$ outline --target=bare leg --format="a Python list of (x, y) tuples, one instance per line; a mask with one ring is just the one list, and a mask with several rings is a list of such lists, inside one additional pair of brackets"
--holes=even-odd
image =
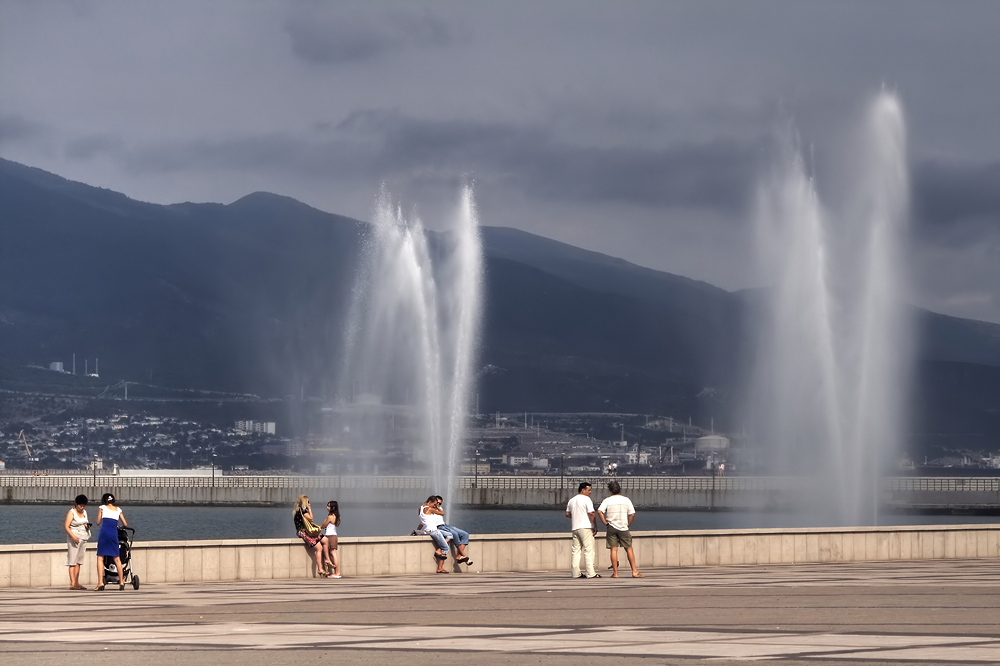
[(120, 557), (115, 557), (114, 560), (116, 565), (116, 569), (118, 573), (119, 585), (120, 589), (124, 589), (125, 584), (123, 566), (121, 562)]
[(631, 547), (626, 548), (626, 553), (629, 563), (631, 567), (633, 577), (640, 577), (641, 575), (637, 567), (636, 558), (635, 559), (634, 549)]
[(72, 590), (79, 586), (80, 565), (74, 565), (69, 567), (68, 566), (70, 581), (71, 585), (70, 586)]
[(312, 553), (317, 573), (320, 574), (324, 573), (323, 562), (323, 552), (325, 544), (321, 542), (316, 544), (312, 549)]
[(332, 560), (334, 575), (338, 576), (342, 575), (340, 574), (339, 551), (335, 545), (332, 551)]
[(95, 558), (97, 559), (97, 589), (101, 588), (105, 585), (104, 576), (104, 557), (99, 555)]
[(323, 545), (323, 549), (324, 569), (333, 570), (333, 560), (332, 549), (333, 547), (329, 536)]
[(618, 546), (614, 546), (616, 547), (612, 547), (610, 555), (613, 572), (612, 577), (619, 577), (619, 573)]

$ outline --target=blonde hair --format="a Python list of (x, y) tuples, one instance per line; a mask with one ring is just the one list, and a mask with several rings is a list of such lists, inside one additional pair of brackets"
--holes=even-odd
[(293, 511), (293, 515), (300, 513), (304, 513), (309, 502), (309, 497), (306, 495), (301, 495), (296, 502), (295, 507)]

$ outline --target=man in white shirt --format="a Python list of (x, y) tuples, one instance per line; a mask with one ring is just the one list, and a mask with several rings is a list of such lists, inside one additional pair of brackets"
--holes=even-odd
[[(572, 541), (572, 574), (574, 578), (601, 578), (594, 568), (595, 554), (594, 533), (596, 529), (596, 522), (594, 505), (590, 497), (592, 490), (591, 483), (581, 482), (578, 488), (578, 494), (569, 500), (566, 510), (566, 516), (571, 518)], [(580, 571), (581, 553), (583, 556), (586, 573)]]
[(632, 572), (632, 577), (645, 577), (638, 569), (632, 543), (630, 528), (635, 516), (635, 510), (631, 501), (626, 497), (621, 495), (621, 486), (618, 481), (614, 480), (608, 483), (608, 489), (612, 494), (601, 502), (597, 512), (603, 523), (607, 526), (606, 539), (607, 548), (611, 551), (611, 560), (613, 572), (612, 577), (619, 577), (618, 568), (619, 568), (618, 551), (619, 546), (624, 547)]

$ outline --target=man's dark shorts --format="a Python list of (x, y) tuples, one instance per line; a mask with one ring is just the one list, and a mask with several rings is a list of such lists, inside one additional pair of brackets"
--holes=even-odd
[(632, 536), (629, 530), (620, 531), (608, 524), (606, 531), (606, 546), (608, 550), (618, 546), (628, 548), (632, 547)]

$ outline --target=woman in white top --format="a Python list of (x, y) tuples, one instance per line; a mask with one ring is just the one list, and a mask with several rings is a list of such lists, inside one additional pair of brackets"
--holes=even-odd
[(68, 557), (67, 562), (70, 580), (70, 589), (77, 590), (87, 589), (78, 582), (84, 557), (86, 545), (90, 537), (90, 524), (86, 509), (88, 502), (86, 495), (78, 495), (75, 499), (75, 505), (68, 511), (64, 524), (64, 528), (67, 534)]
[(339, 505), (337, 501), (329, 501), (327, 505), (328, 515), (321, 527), (324, 531), (326, 538), (324, 545), (325, 566), (331, 578), (337, 579), (341, 578), (338, 552), (338, 541), (337, 528), (340, 524), (341, 520), (339, 509)]
[(99, 508), (96, 522), (101, 527), (98, 537), (97, 559), (98, 563), (98, 585), (94, 591), (101, 591), (105, 589), (105, 572), (104, 557), (114, 558), (118, 574), (120, 590), (124, 590), (125, 584), (123, 566), (120, 557), (120, 544), (118, 536), (118, 527), (128, 525), (122, 510), (115, 505), (115, 496), (110, 493), (105, 493), (102, 497), (102, 504)]

